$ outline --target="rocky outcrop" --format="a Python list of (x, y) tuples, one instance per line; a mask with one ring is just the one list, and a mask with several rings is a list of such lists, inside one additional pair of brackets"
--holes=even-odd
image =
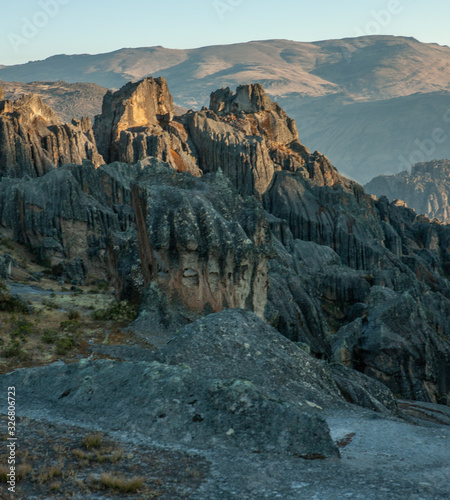
[[(154, 293), (157, 288), (173, 310), (178, 304), (177, 313), (184, 321), (211, 312), (217, 312), (227, 308), (246, 308), (263, 317), (267, 299), (268, 279), (268, 262), (271, 252), (269, 228), (263, 210), (252, 202), (244, 202), (236, 196), (227, 179), (220, 174), (205, 177), (198, 180), (187, 174), (179, 174), (174, 177), (172, 170), (161, 164), (156, 168), (144, 170), (132, 187), (139, 255), (145, 287), (151, 284), (152, 296), (145, 296), (141, 309), (142, 318), (154, 317), (157, 300)], [(155, 317), (154, 328), (158, 322)]]
[(272, 102), (260, 85), (246, 85), (238, 87), (235, 95), (230, 89), (223, 89), (212, 94), (211, 99), (210, 110), (187, 114), (184, 119), (188, 125), (191, 136), (198, 152), (199, 164), (204, 172), (222, 170), (226, 176), (230, 178), (234, 186), (243, 194), (260, 196), (265, 192), (272, 181), (274, 174), (277, 170), (307, 170), (308, 166), (313, 160), (308, 150), (299, 143), (296, 125), (277, 104)]
[(68, 163), (80, 164), (85, 160), (90, 160), (96, 167), (104, 163), (97, 150), (91, 124), (89, 119), (75, 120), (70, 124), (62, 124), (54, 112), (36, 95), (27, 95), (14, 102), (6, 101), (0, 101), (0, 176), (17, 177), (27, 176), (32, 177), (40, 176), (52, 169)]
[(447, 367), (450, 359), (447, 339), (449, 334), (448, 321), (442, 322), (442, 314), (450, 314), (449, 302), (429, 292), (420, 297), (414, 297), (409, 292), (399, 293), (380, 287), (373, 287), (369, 300), (369, 307), (367, 313), (339, 330), (333, 341), (333, 359), (337, 362), (359, 370), (371, 377), (380, 380), (396, 394), (401, 395), (407, 399), (424, 401), (431, 400), (444, 404), (449, 404), (450, 374)]
[(102, 114), (96, 117), (94, 127), (99, 150), (108, 163), (118, 161), (133, 164), (150, 156), (155, 157), (170, 164), (177, 170), (182, 172), (187, 171), (195, 175), (201, 175), (189, 144), (187, 133), (183, 124), (173, 121), (174, 115), (174, 104), (165, 79), (150, 77), (136, 83), (129, 83), (117, 92), (108, 92), (104, 97), (102, 109)]
[(133, 219), (133, 214), (122, 205), (129, 207), (131, 200), (129, 184), (133, 171), (121, 169), (120, 165), (113, 165), (96, 170), (91, 164), (83, 166), (67, 166), (52, 170), (41, 177), (33, 179), (28, 177), (20, 179), (3, 178), (0, 182), (0, 225), (12, 231), (16, 241), (26, 245), (40, 257), (41, 261), (51, 266), (69, 265), (68, 277), (74, 274), (70, 270), (74, 260), (81, 259), (86, 266), (92, 276), (105, 277), (105, 260), (106, 238), (110, 232), (126, 230)]
[(430, 218), (436, 218), (445, 223), (450, 223), (450, 160), (442, 160), (424, 163), (420, 163), (413, 166), (410, 173), (406, 171), (400, 173), (396, 175), (385, 175), (377, 177), (365, 185), (365, 190), (370, 193), (379, 197), (385, 196), (392, 201), (398, 199), (405, 201), (408, 206), (414, 209), (417, 213), (426, 215)]

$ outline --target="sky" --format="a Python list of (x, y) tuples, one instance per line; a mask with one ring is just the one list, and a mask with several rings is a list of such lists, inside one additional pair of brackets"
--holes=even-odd
[(126, 47), (163, 46), (169, 48), (186, 48), (279, 38), (300, 41), (313, 41), (379, 34), (411, 36), (421, 41), (450, 45), (450, 2), (446, 0), (339, 0), (290, 1), (286, 0), (174, 0), (165, 2), (146, 0), (22, 0), (2, 4), (2, 21), (0, 31), (0, 65), (13, 65), (46, 58), (56, 54), (104, 53)]

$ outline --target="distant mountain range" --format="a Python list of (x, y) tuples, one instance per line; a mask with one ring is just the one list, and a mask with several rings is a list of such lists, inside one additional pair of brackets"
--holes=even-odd
[[(210, 93), (220, 87), (259, 82), (286, 110), (297, 122), (302, 140), (327, 155), (341, 172), (361, 182), (366, 182), (378, 174), (395, 174), (417, 162), (450, 157), (450, 115), (444, 115), (450, 107), (450, 47), (433, 44), (424, 44), (412, 38), (387, 36), (374, 36), (361, 38), (304, 43), (284, 40), (270, 40), (186, 50), (167, 49), (162, 47), (123, 49), (111, 53), (94, 55), (59, 55), (21, 65), (0, 67), (0, 79), (9, 82), (57, 81), (90, 83), (109, 88), (118, 88), (128, 81), (151, 75), (166, 77), (177, 105), (198, 108), (208, 103)], [(100, 111), (100, 89), (91, 87), (92, 93), (92, 115)], [(441, 132), (437, 142), (432, 135), (438, 128)], [(73, 114), (79, 111), (74, 103)]]

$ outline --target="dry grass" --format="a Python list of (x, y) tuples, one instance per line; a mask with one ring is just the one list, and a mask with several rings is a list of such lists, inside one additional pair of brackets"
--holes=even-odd
[(0, 465), (0, 482), (2, 483), (6, 483), (8, 480), (7, 474), (9, 474), (10, 470), (9, 468), (3, 465)]
[(59, 491), (61, 489), (62, 483), (59, 481), (54, 481), (49, 485), (49, 489), (52, 491)]
[(60, 477), (62, 473), (61, 468), (62, 467), (52, 466), (46, 469), (45, 469), (38, 475), (37, 479), (40, 485), (41, 484), (50, 481), (57, 477)]
[[(24, 479), (29, 475), (32, 470), (31, 464), (22, 464), (17, 466), (15, 471), (16, 473), (16, 483)], [(9, 467), (2, 465), (0, 468), (0, 482), (5, 483), (9, 480), (8, 475), (10, 471)]]
[(122, 458), (123, 454), (123, 449), (115, 449), (108, 447), (101, 452), (100, 450), (96, 450), (93, 452), (86, 452), (80, 449), (74, 449), (72, 452), (73, 456), (78, 459), (81, 465), (87, 466), (91, 462), (103, 463), (105, 462), (116, 463)]
[(137, 477), (130, 479), (126, 479), (121, 476), (116, 476), (110, 473), (102, 474), (99, 481), (101, 486), (107, 489), (118, 491), (122, 493), (135, 493), (142, 488), (144, 484), (145, 478), (141, 477)]
[(93, 448), (99, 448), (101, 445), (102, 440), (103, 436), (102, 433), (99, 432), (95, 433), (87, 434), (83, 439), (83, 446), (87, 449), (89, 450)]

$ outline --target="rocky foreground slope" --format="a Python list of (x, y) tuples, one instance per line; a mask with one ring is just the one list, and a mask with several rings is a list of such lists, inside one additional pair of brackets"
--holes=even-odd
[(376, 177), (365, 186), (366, 191), (379, 197), (384, 196), (391, 200), (398, 199), (405, 201), (408, 207), (413, 208), (417, 213), (424, 214), (431, 219), (436, 218), (445, 223), (450, 223), (450, 160), (441, 160), (432, 162), (416, 164), (412, 167), (411, 172), (405, 171), (396, 175)]
[[(306, 458), (335, 457), (339, 454), (322, 414), (324, 408), (348, 411), (350, 402), (394, 419), (402, 415), (394, 396), (446, 405), (450, 402), (450, 227), (430, 220), (401, 205), (371, 198), (360, 185), (341, 176), (324, 156), (301, 145), (294, 120), (268, 98), (260, 84), (213, 92), (210, 108), (176, 117), (165, 79), (148, 78), (105, 96), (102, 114), (96, 118), (93, 130), (85, 128), (86, 141), (57, 140), (63, 125), (53, 124), (50, 111), (33, 97), (26, 98), (22, 107), (3, 101), (1, 137), (0, 223), (2, 233), (27, 246), (65, 279), (78, 284), (92, 276), (113, 283), (117, 297), (140, 305), (138, 317), (129, 328), (159, 348), (156, 352), (102, 347), (101, 352), (117, 360), (59, 364), (13, 372), (2, 378), (2, 386), (20, 385), (30, 414), (80, 422), (118, 429), (133, 417), (132, 432), (150, 434), (162, 444), (297, 454)], [(58, 162), (51, 155), (55, 145), (67, 145), (71, 159)], [(34, 154), (10, 161), (18, 143)], [(96, 150), (109, 163), (99, 166), (87, 154)]]

